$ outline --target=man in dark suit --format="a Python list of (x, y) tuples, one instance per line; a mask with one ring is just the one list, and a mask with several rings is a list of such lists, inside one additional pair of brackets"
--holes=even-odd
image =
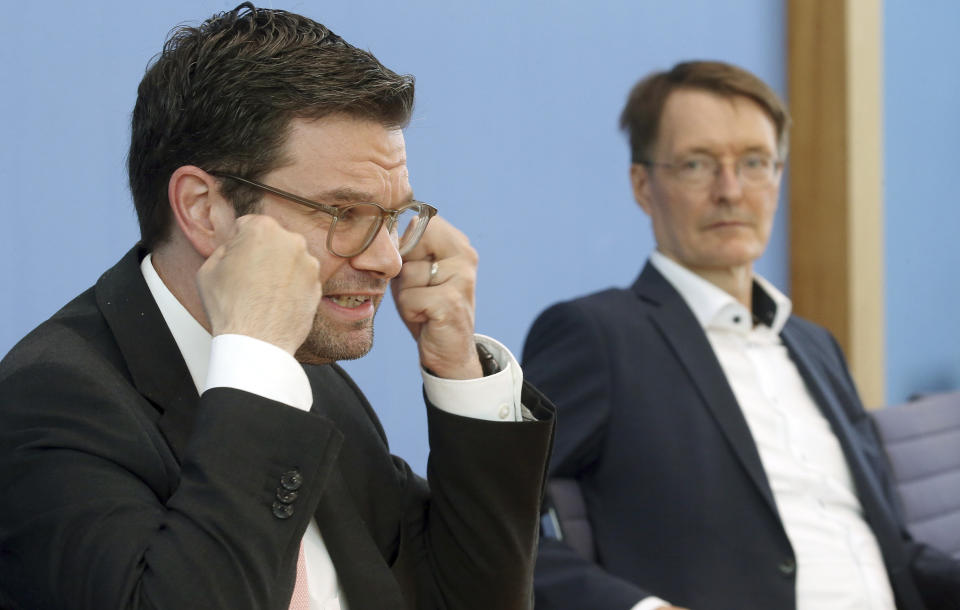
[(633, 89), (621, 118), (632, 148), (631, 182), (636, 200), (650, 218), (658, 246), (631, 289), (612, 289), (552, 306), (537, 319), (528, 335), (523, 358), (526, 375), (557, 402), (560, 417), (550, 475), (577, 479), (595, 539), (594, 557), (582, 556), (556, 536), (543, 539), (534, 579), (538, 609), (644, 610), (675, 605), (695, 609), (911, 609), (960, 607), (960, 566), (942, 553), (911, 541), (903, 529), (880, 447), (836, 343), (825, 329), (790, 315), (790, 300), (751, 270), (767, 243), (776, 206), (790, 122), (784, 105), (764, 83), (743, 69), (717, 62), (688, 62), (644, 79)]
[[(23, 609), (187, 608), (274, 609), (530, 608), (539, 508), (552, 434), (552, 406), (524, 383), (518, 364), (500, 343), (473, 333), (476, 256), (465, 237), (411, 195), (402, 130), (413, 107), (413, 83), (306, 17), (245, 4), (198, 26), (178, 28), (142, 79), (134, 114), (128, 170), (143, 240), (95, 284), (21, 341), (0, 364), (0, 607)], [(389, 282), (400, 313), (418, 344), (430, 430), (429, 485), (389, 452), (383, 431), (367, 400), (335, 361), (363, 356), (371, 347), (373, 317)]]

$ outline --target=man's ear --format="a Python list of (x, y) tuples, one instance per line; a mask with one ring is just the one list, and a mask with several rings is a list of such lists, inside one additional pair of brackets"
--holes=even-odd
[(220, 193), (217, 179), (198, 167), (188, 165), (177, 168), (171, 176), (168, 185), (168, 198), (174, 219), (182, 234), (202, 257), (206, 258), (233, 233), (233, 225), (235, 218), (233, 207)]
[(649, 215), (650, 213), (650, 188), (649, 181), (650, 177), (648, 167), (639, 163), (632, 163), (630, 169), (630, 179), (634, 197), (639, 206)]

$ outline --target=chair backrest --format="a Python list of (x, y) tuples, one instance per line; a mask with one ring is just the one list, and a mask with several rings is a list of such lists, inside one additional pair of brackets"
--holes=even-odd
[[(904, 404), (891, 406), (871, 412), (889, 460), (909, 530), (915, 539), (940, 549), (960, 560), (960, 392), (932, 395)], [(575, 479), (555, 478), (548, 481), (547, 510), (544, 520), (544, 535), (562, 540), (585, 558), (596, 560), (594, 537), (579, 484)]]
[(584, 500), (577, 480), (565, 478), (556, 478), (549, 480), (547, 488), (547, 497), (548, 515), (555, 516), (559, 526), (558, 531), (551, 536), (564, 542), (585, 558), (596, 561), (596, 554), (592, 527), (589, 521)]
[(930, 395), (911, 402), (887, 407), (871, 413), (876, 424), (891, 466), (894, 479), (901, 499), (908, 528), (913, 537), (960, 559), (960, 391), (948, 394)]

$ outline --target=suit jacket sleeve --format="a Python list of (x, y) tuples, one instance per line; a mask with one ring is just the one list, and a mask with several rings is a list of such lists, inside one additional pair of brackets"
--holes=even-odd
[(416, 490), (410, 497), (403, 530), (403, 559), (395, 569), (400, 582), (417, 582), (418, 590), (405, 595), (416, 599), (416, 608), (454, 608), (519, 610), (533, 608), (533, 570), (536, 553), (539, 514), (554, 423), (553, 406), (530, 385), (523, 386), (523, 401), (538, 421), (508, 423), (473, 419), (445, 412), (428, 403), (430, 453), (427, 468), (428, 487), (403, 464)]
[[(575, 478), (590, 467), (604, 449), (604, 436), (611, 405), (610, 389), (612, 385), (603, 329), (591, 315), (583, 310), (577, 302), (557, 304), (545, 311), (534, 323), (527, 337), (523, 355), (523, 366), (526, 377), (556, 403), (558, 411), (558, 426), (550, 472), (551, 476)], [(542, 539), (536, 567), (535, 582), (537, 608), (592, 608), (598, 610), (626, 610), (644, 598), (655, 594), (606, 571), (603, 566), (582, 557), (570, 547), (556, 540)]]
[[(145, 401), (113, 367), (88, 351), (76, 349), (69, 337), (61, 337), (52, 357), (7, 366), (0, 384), (0, 486), (4, 491), (0, 522), (3, 546), (0, 563), (7, 608), (284, 608), (288, 601), (299, 543), (318, 499), (330, 452), (341, 442), (324, 419), (238, 390), (213, 389), (200, 398), (196, 421), (179, 469), (150, 416), (151, 409), (133, 406)], [(285, 520), (273, 515), (272, 506), (281, 475), (295, 467), (303, 474), (304, 483), (295, 513)]]

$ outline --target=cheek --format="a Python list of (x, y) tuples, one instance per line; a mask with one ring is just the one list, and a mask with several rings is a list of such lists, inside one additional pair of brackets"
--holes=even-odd
[(319, 269), (318, 273), (320, 281), (323, 282), (334, 276), (347, 260), (331, 254), (327, 249), (326, 244), (326, 232), (319, 230), (311, 230), (304, 234), (307, 240), (308, 248), (309, 253), (316, 258), (319, 263)]
[(327, 281), (337, 274), (347, 261), (347, 259), (340, 258), (328, 253), (324, 243), (320, 242), (316, 248), (312, 243), (310, 251), (320, 264), (318, 273), (319, 279), (322, 283)]
[(710, 206), (709, 202), (703, 202), (688, 198), (678, 197), (673, 200), (672, 205), (668, 212), (670, 221), (676, 233), (681, 233), (689, 236), (698, 234), (700, 226), (704, 221), (704, 217), (710, 215)]
[(755, 208), (758, 210), (759, 222), (765, 233), (769, 233), (771, 227), (775, 216), (778, 205), (778, 192), (774, 191), (769, 193), (764, 193), (757, 202)]

